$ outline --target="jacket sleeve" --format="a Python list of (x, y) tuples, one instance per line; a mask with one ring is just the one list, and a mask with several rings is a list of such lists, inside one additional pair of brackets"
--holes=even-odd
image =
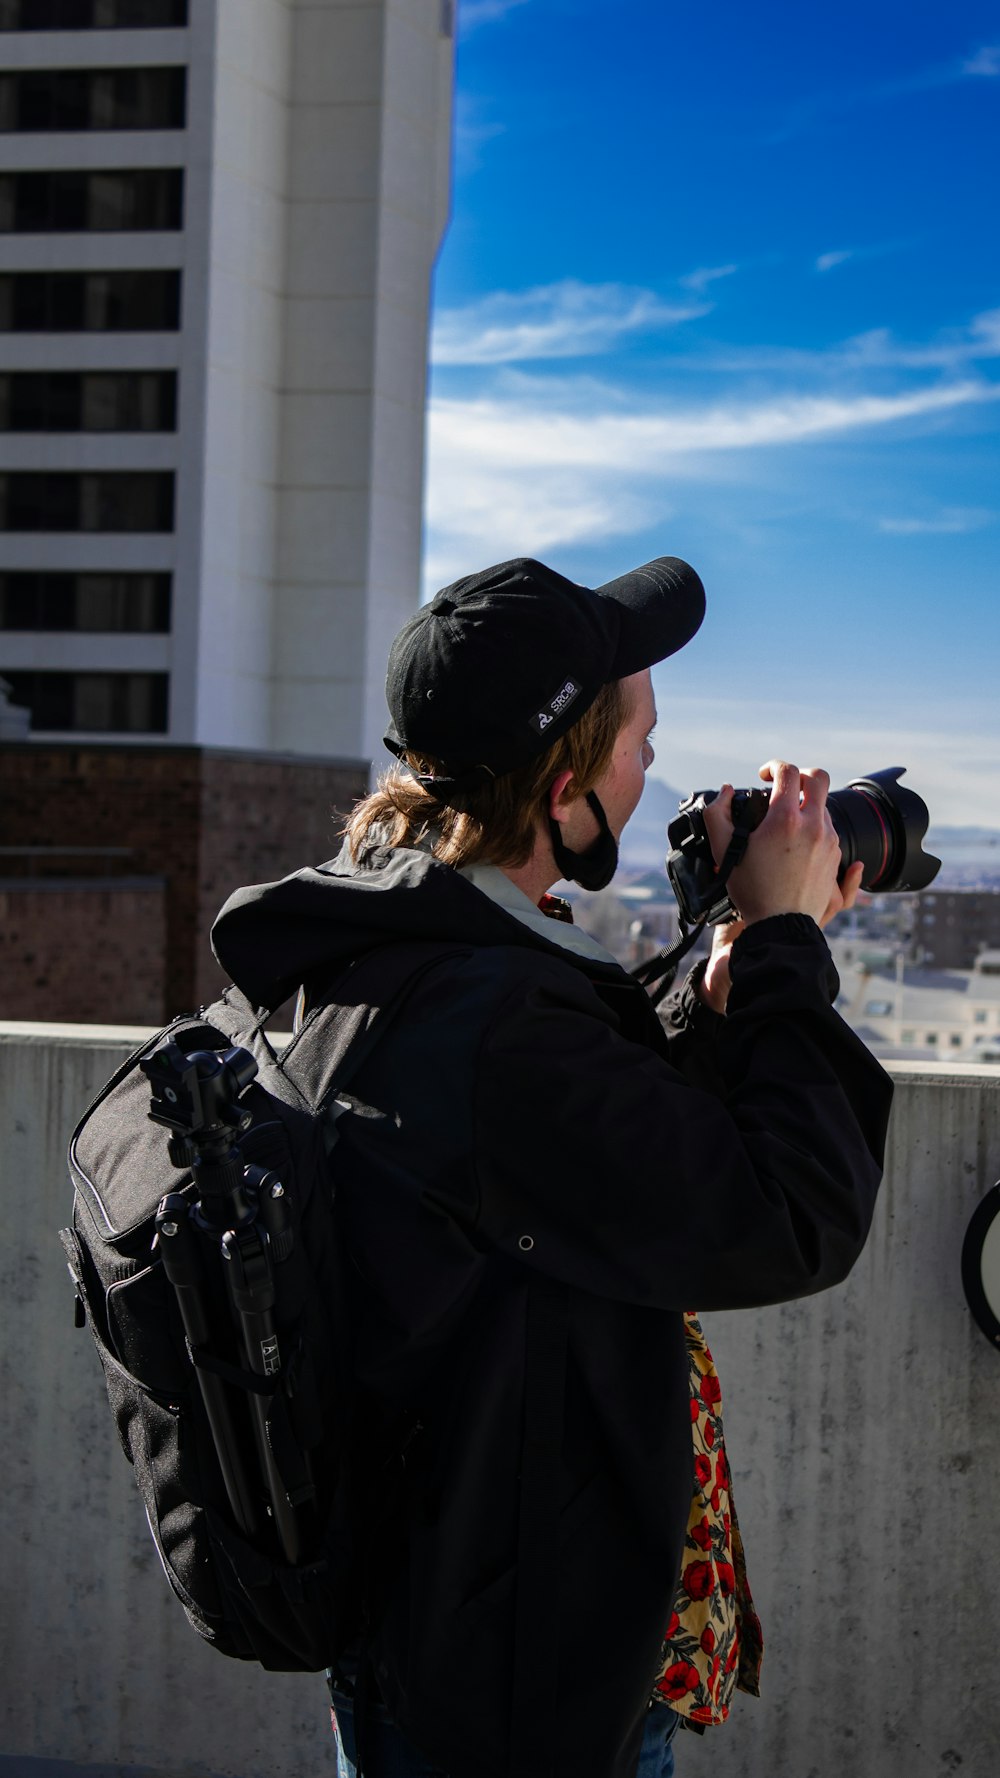
[(703, 958), (689, 972), (682, 984), (664, 1002), (659, 1012), (671, 1063), (692, 1084), (720, 1094), (724, 1094), (724, 1084), (720, 1070), (720, 1045), (726, 1023), (725, 1016), (714, 1011), (701, 1000), (698, 990), (708, 961)]
[(880, 1178), (892, 1083), (831, 1006), (838, 982), (824, 938), (809, 917), (789, 914), (754, 924), (733, 947), (731, 1002), (714, 1041), (717, 1082), (711, 1091), (690, 1083), (661, 1054), (622, 1038), (581, 975), (566, 968), (513, 988), (485, 1038), (477, 1085), (478, 1238), (561, 1281), (612, 1298), (666, 1308), (732, 1308), (789, 1300), (843, 1280), (864, 1246)]

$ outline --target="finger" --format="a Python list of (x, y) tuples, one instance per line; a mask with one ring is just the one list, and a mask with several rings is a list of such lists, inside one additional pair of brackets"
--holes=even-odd
[(783, 760), (772, 759), (760, 768), (759, 775), (766, 781), (772, 781), (771, 809), (777, 801), (798, 808), (800, 796), (800, 771), (795, 765)]
[(737, 938), (744, 929), (744, 923), (738, 918), (714, 926), (712, 933), (712, 954), (718, 954), (729, 950)]
[(830, 774), (821, 768), (804, 768), (800, 775), (803, 808), (813, 806), (821, 809), (825, 808), (830, 785)]
[(864, 867), (862, 863), (857, 863), (849, 867), (842, 881), (835, 890), (819, 923), (824, 929), (839, 913), (847, 910), (854, 906), (863, 874)]
[(845, 874), (840, 886), (844, 909), (854, 907), (860, 889), (864, 871), (864, 864), (861, 860), (851, 865)]
[(733, 785), (724, 784), (716, 797), (705, 809), (704, 814), (705, 825), (711, 845), (716, 866), (720, 864), (727, 850), (732, 834), (732, 813)]

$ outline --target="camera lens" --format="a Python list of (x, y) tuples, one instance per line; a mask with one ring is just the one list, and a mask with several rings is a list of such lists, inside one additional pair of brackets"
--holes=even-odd
[(841, 848), (844, 870), (859, 859), (865, 867), (861, 887), (870, 892), (916, 891), (925, 888), (940, 870), (940, 859), (921, 850), (929, 819), (927, 807), (918, 795), (898, 782), (905, 768), (885, 768), (828, 795), (827, 804)]

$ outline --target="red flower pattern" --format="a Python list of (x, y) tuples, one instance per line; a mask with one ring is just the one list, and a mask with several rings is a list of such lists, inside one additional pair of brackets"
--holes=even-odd
[(707, 1598), (715, 1589), (715, 1575), (712, 1562), (696, 1560), (687, 1564), (682, 1573), (681, 1584), (689, 1599), (700, 1600)]
[(721, 1400), (721, 1385), (717, 1376), (710, 1371), (702, 1377), (699, 1392), (703, 1401), (707, 1407), (712, 1408), (718, 1405)]
[(682, 1699), (698, 1688), (701, 1683), (701, 1677), (698, 1669), (688, 1662), (682, 1660), (673, 1664), (665, 1670), (658, 1682), (657, 1690), (669, 1700), (674, 1701)]
[(684, 1315), (691, 1376), (690, 1402), (694, 1456), (694, 1486), (680, 1583), (662, 1649), (660, 1678), (654, 1688), (653, 1699), (699, 1724), (719, 1723), (727, 1718), (736, 1686), (756, 1694), (763, 1639), (746, 1584), (741, 1541), (732, 1503), (730, 1473), (724, 1445), (721, 1415), (721, 1387), (699, 1323), (692, 1314)]

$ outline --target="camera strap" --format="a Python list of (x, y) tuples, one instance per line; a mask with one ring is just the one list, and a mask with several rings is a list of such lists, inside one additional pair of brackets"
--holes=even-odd
[(650, 959), (634, 968), (630, 973), (641, 986), (650, 989), (654, 983), (660, 984), (649, 994), (653, 1005), (657, 1006), (673, 985), (679, 963), (697, 941), (707, 922), (707, 916), (703, 916), (699, 922), (687, 931), (685, 921), (680, 922), (682, 929), (681, 935), (672, 946), (662, 948)]
[(735, 826), (725, 855), (712, 877), (709, 905), (696, 923), (689, 927), (683, 915), (679, 915), (680, 936), (672, 946), (663, 948), (651, 958), (630, 971), (634, 978), (647, 990), (658, 984), (650, 996), (653, 1005), (658, 1006), (673, 985), (680, 961), (692, 948), (708, 923), (710, 910), (718, 901), (731, 873), (743, 859), (749, 839), (749, 831)]

